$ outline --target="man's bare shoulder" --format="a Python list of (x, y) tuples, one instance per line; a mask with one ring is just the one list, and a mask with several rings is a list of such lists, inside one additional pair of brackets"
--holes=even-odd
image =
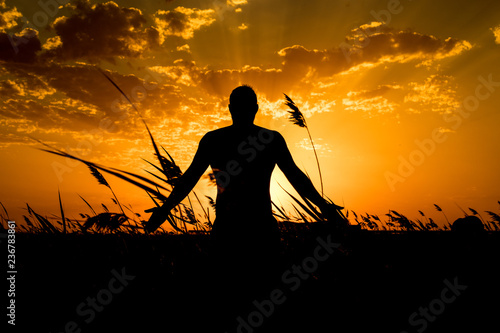
[(227, 127), (223, 127), (207, 132), (206, 135), (213, 136), (215, 136), (220, 135), (225, 133), (230, 132), (231, 128), (231, 126), (225, 126)]
[(259, 131), (271, 133), (275, 134), (279, 134), (279, 132), (259, 126), (255, 126), (255, 128)]
[(278, 131), (269, 129), (259, 126), (254, 125), (250, 128), (243, 130), (230, 126), (224, 127), (207, 132), (201, 140), (209, 143), (218, 140), (223, 140), (237, 137), (243, 140), (252, 139), (250, 138), (255, 137), (266, 143), (274, 142), (277, 143), (284, 143), (285, 141), (282, 135)]
[(265, 128), (264, 127), (256, 126), (258, 135), (263, 138), (268, 138), (269, 141), (272, 141), (281, 143), (285, 142), (284, 138), (278, 131)]
[(223, 137), (229, 134), (230, 130), (228, 125), (227, 127), (225, 127), (209, 131), (202, 137), (202, 141), (211, 141), (215, 139)]

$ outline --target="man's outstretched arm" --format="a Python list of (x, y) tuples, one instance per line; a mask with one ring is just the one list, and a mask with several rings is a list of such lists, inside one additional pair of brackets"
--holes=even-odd
[(206, 136), (200, 142), (198, 149), (191, 164), (184, 174), (180, 178), (169, 196), (161, 207), (154, 208), (146, 210), (146, 212), (153, 212), (153, 213), (145, 227), (147, 231), (151, 232), (157, 229), (166, 219), (169, 212), (175, 207), (189, 194), (208, 167), (209, 166)]
[(338, 210), (342, 208), (326, 200), (321, 196), (305, 173), (300, 170), (295, 163), (288, 149), (285, 141), (281, 135), (277, 135), (278, 144), (277, 146), (278, 150), (277, 153), (278, 159), (277, 163), (279, 167), (283, 172), (289, 181), (298, 193), (309, 200), (318, 207), (325, 218), (329, 221), (334, 223), (339, 226), (343, 226), (347, 225), (347, 221)]
[(277, 144), (278, 151), (277, 153), (278, 159), (277, 163), (279, 167), (285, 175), (288, 180), (300, 195), (308, 199), (322, 210), (330, 204), (321, 196), (305, 173), (298, 168), (293, 159), (284, 139), (281, 135), (278, 135), (278, 146)]

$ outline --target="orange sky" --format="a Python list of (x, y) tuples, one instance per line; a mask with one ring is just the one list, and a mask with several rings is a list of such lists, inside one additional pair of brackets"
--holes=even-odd
[[(141, 159), (154, 160), (150, 143), (139, 117), (96, 68), (103, 68), (130, 97), (146, 119), (158, 143), (166, 148), (184, 171), (190, 163), (201, 135), (210, 130), (231, 124), (227, 106), (230, 91), (242, 82), (252, 85), (259, 96), (260, 111), (255, 123), (282, 132), (298, 165), (310, 175), (319, 190), (317, 167), (305, 130), (288, 121), (282, 93), (291, 96), (304, 113), (317, 146), (326, 195), (358, 213), (385, 214), (390, 208), (415, 219), (420, 209), (442, 225), (444, 217), (432, 207), (438, 203), (451, 220), (463, 215), (458, 207), (498, 211), (500, 168), (499, 148), (500, 100), (500, 3), (496, 1), (274, 1), (255, 0), (201, 1), (82, 1), (60, 6), (35, 6), (29, 1), (0, 0), (0, 120), (1, 180), (0, 199), (13, 219), (21, 220), (26, 202), (43, 215), (59, 214), (57, 192), (59, 188), (69, 218), (89, 212), (78, 193), (97, 209), (102, 202), (117, 212), (108, 189), (97, 183), (82, 163), (78, 165), (34, 149), (41, 146), (28, 138), (32, 137), (95, 162), (148, 175), (142, 169), (153, 170)], [(146, 194), (111, 176), (106, 176), (121, 202), (131, 204), (138, 213), (153, 205)], [(271, 188), (273, 198), (287, 207), (289, 199), (274, 181)], [(202, 179), (197, 186), (197, 193), (215, 196), (215, 188)], [(277, 169), (275, 180), (290, 188)]]

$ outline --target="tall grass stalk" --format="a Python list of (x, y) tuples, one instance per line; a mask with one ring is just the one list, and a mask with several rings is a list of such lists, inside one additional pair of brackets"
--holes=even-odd
[(92, 175), (95, 177), (99, 184), (103, 185), (109, 188), (113, 195), (119, 207), (123, 214), (124, 215), (126, 215), (121, 204), (120, 203), (115, 193), (110, 185), (104, 177), (95, 167), (90, 164), (86, 165), (88, 166), (90, 170)]
[(288, 96), (284, 94), (286, 100), (285, 104), (292, 110), (288, 111), (289, 114), (289, 118), (292, 122), (300, 127), (306, 128), (315, 156), (319, 174), (320, 179), (321, 191), (322, 198), (324, 193), (323, 188), (323, 184), (322, 175), (321, 171), (318, 157), (312, 137), (305, 118), (303, 114), (296, 105), (294, 101)]
[(60, 231), (52, 225), (52, 224), (47, 218), (42, 216), (34, 211), (29, 205), (30, 204), (26, 204), (29, 215), (33, 217), (37, 220), (41, 227), (40, 229), (48, 233), (52, 233), (56, 234), (60, 233)]
[[(1, 201), (0, 204), (0, 205), (5, 213), (5, 218), (2, 213), (1, 217), (2, 219), (2, 220), (0, 224), (1, 229), (7, 230), (8, 228), (8, 221), (10, 220), (9, 215), (5, 207)], [(5, 220), (6, 222), (6, 227), (3, 226), (3, 221)]]
[(58, 193), (59, 203), (61, 215), (62, 222), (63, 228), (63, 232), (65, 235), (67, 231), (66, 228), (66, 221), (63, 208), (61, 198), (60, 191), (58, 188)]
[(441, 212), (444, 216), (448, 224), (448, 225), (450, 228), (450, 230), (452, 226), (451, 225), (446, 215), (441, 208), (441, 207), (436, 204), (434, 204), (435, 207), (437, 211)]
[(479, 216), (479, 217), (483, 224), (484, 225), (490, 230), (491, 230), (490, 226), (486, 223), (480, 213), (478, 212), (474, 209), (469, 207), (468, 209), (473, 213), (473, 215)]
[[(499, 225), (500, 227), (500, 215), (491, 211), (486, 211), (486, 213), (494, 220), (489, 223), (492, 224), (495, 230), (498, 231), (500, 230)], [(499, 203), (500, 205), (500, 202)]]

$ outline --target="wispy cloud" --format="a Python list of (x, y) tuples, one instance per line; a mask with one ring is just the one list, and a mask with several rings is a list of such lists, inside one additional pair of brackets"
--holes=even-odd
[(348, 97), (343, 99), (342, 102), (345, 110), (358, 112), (362, 112), (366, 115), (370, 117), (393, 112), (399, 105), (381, 96), (376, 96), (368, 98), (360, 97), (356, 97), (356, 95), (348, 94)]
[(453, 78), (449, 76), (436, 74), (427, 77), (423, 83), (413, 82), (409, 83), (409, 91), (404, 98), (404, 102), (411, 108), (431, 110), (438, 113), (447, 113), (459, 107), (460, 103), (456, 91), (456, 87), (453, 82)]
[[(314, 141), (315, 148), (317, 152), (320, 156), (327, 157), (331, 157), (333, 152), (332, 147), (321, 138), (315, 138)], [(309, 151), (313, 151), (313, 147), (312, 149), (311, 143), (308, 138), (303, 138), (303, 139), (295, 144), (296, 147)]]

